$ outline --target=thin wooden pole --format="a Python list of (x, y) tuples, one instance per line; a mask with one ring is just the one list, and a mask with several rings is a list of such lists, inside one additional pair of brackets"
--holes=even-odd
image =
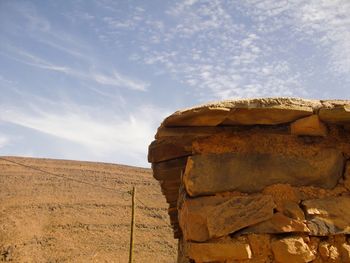
[(130, 240), (129, 257), (129, 263), (132, 263), (133, 261), (133, 256), (134, 238), (134, 234), (135, 216), (135, 199), (136, 189), (133, 185), (132, 194), (132, 212), (131, 223)]

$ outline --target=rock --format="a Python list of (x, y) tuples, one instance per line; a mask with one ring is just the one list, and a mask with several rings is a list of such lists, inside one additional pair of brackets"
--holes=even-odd
[(189, 156), (192, 152), (192, 142), (193, 138), (184, 138), (180, 140), (171, 139), (167, 140), (156, 140), (151, 143), (149, 147), (148, 154), (148, 161), (151, 163), (155, 163), (168, 160), (175, 159), (182, 157)]
[(185, 126), (216, 126), (223, 122), (229, 114), (230, 110), (229, 108), (223, 107), (207, 106), (209, 107), (196, 108), (188, 110), (175, 112), (175, 113), (164, 120), (162, 126), (168, 127)]
[(323, 260), (327, 262), (334, 262), (340, 263), (340, 256), (337, 248), (334, 246), (325, 242), (320, 242), (318, 250), (320, 255)]
[(296, 202), (286, 201), (283, 203), (283, 214), (286, 215), (286, 216), (296, 220), (305, 220), (305, 216), (303, 211)]
[(229, 260), (243, 260), (252, 258), (252, 253), (249, 244), (244, 242), (236, 241), (230, 241), (232, 242), (218, 243), (195, 243), (189, 242), (187, 250), (188, 250), (188, 256), (196, 262), (209, 262)]
[(337, 105), (333, 107), (327, 108), (321, 108), (318, 113), (321, 120), (325, 122), (339, 124), (349, 123), (350, 121), (350, 105), (348, 101), (348, 104), (341, 105)]
[(333, 197), (318, 199), (314, 199), (303, 201), (302, 204), (304, 208), (306, 216), (308, 228), (310, 229), (312, 235), (321, 236), (325, 236), (337, 234), (350, 234), (350, 197), (346, 196), (341, 196), (339, 197)]
[(340, 251), (342, 262), (350, 262), (350, 245), (346, 243), (343, 243), (340, 248)]
[(276, 212), (278, 213), (273, 214), (272, 218), (270, 219), (249, 227), (245, 228), (242, 233), (254, 233), (259, 234), (263, 233), (274, 234), (284, 233), (299, 232), (303, 232), (307, 233), (310, 232), (310, 231), (306, 225), (302, 220), (298, 220), (290, 218), (286, 216), (280, 212)]
[(273, 213), (274, 204), (270, 196), (266, 196), (259, 194), (252, 196), (223, 196), (201, 197), (192, 199), (190, 198), (184, 201), (179, 211), (179, 221), (185, 240), (189, 240), (202, 242), (212, 238), (220, 237), (237, 231), (243, 228), (266, 220), (272, 217)]
[(291, 134), (296, 135), (321, 136), (327, 136), (327, 129), (326, 125), (322, 123), (319, 119), (318, 115), (312, 115), (307, 117), (300, 119), (297, 120), (291, 124)]
[(209, 197), (191, 198), (185, 198), (182, 202), (181, 206), (179, 209), (179, 223), (185, 240), (189, 240), (202, 242), (207, 240), (210, 238), (208, 229), (207, 224), (207, 219), (208, 215), (213, 208), (214, 207), (228, 200), (231, 197), (214, 196)]
[(249, 234), (247, 236), (252, 252), (254, 260), (255, 259), (261, 259), (265, 260), (271, 255), (271, 251), (270, 240), (271, 239), (270, 235), (266, 234)]
[(294, 186), (312, 185), (327, 188), (333, 188), (342, 175), (344, 158), (341, 152), (335, 149), (322, 149), (314, 156), (305, 157), (291, 156), (284, 156), (272, 154), (263, 154), (255, 153), (247, 154), (233, 153), (196, 155), (189, 157), (186, 167), (183, 179), (186, 190), (190, 196), (194, 196), (205, 195), (228, 191), (255, 192), (263, 190), (264, 187), (274, 184), (281, 183), (290, 184)]
[(219, 237), (230, 234), (249, 226), (253, 225), (271, 218), (273, 214), (273, 210), (275, 206), (271, 197), (269, 196), (258, 194), (259, 195), (243, 196), (233, 197), (211, 209), (207, 219), (207, 225), (210, 237), (213, 238)]
[(316, 257), (301, 237), (287, 237), (273, 241), (272, 241), (271, 245), (273, 253), (277, 262), (282, 263), (300, 263), (309, 262), (316, 258)]
[(258, 124), (263, 125), (273, 125), (291, 122), (299, 118), (312, 114), (312, 108), (299, 106), (287, 107), (282, 105), (271, 108), (259, 108), (237, 109), (231, 110), (230, 114), (228, 115), (226, 120), (221, 123), (224, 125), (254, 125)]
[(314, 105), (319, 105), (319, 102), (296, 99), (282, 98), (272, 98), (268, 99), (234, 100), (218, 102), (204, 105), (176, 112), (164, 120), (162, 127), (192, 126), (216, 126), (221, 124), (226, 125), (245, 125), (266, 124), (270, 125), (290, 122), (302, 117), (310, 115), (313, 113), (313, 107), (318, 107)]
[(183, 157), (185, 158), (180, 158), (168, 161), (157, 163), (152, 164), (153, 175), (155, 179), (160, 180), (170, 180), (179, 179), (181, 178), (181, 174), (184, 170), (186, 165), (187, 159), (187, 157)]
[(239, 131), (245, 130), (248, 128), (241, 126), (237, 127), (237, 126), (233, 127), (223, 126), (215, 126), (209, 127), (205, 126), (177, 127), (172, 127), (170, 128), (163, 126), (159, 127), (155, 136), (156, 139), (164, 139), (174, 137), (197, 137), (195, 138), (209, 136), (214, 134), (222, 132), (226, 132)]

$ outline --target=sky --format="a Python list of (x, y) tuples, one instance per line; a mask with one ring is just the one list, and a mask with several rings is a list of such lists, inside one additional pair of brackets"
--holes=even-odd
[(179, 109), (216, 100), (261, 97), (298, 97), (324, 99), (329, 98), (350, 99), (350, 0), (313, 0), (303, 1), (261, 0), (233, 1), (209, 0), (205, 1), (197, 0), (170, 1), (164, 0), (133, 1), (121, 0), (48, 0), (42, 1), (0, 0), (0, 155), (13, 155), (108, 162), (147, 167), (147, 149), (162, 119)]

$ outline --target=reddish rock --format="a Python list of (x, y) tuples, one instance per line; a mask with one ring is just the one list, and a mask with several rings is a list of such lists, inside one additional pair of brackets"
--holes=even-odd
[(301, 237), (289, 237), (285, 238), (279, 239), (272, 241), (271, 245), (273, 253), (277, 262), (282, 263), (302, 263), (309, 262), (316, 258), (316, 257), (312, 252), (308, 246)]
[(249, 196), (243, 196), (233, 197), (211, 209), (210, 213), (207, 218), (207, 224), (210, 238), (219, 237), (233, 233), (248, 226), (250, 226), (269, 219), (272, 217), (275, 204), (270, 196), (262, 195), (253, 195)]
[(176, 139), (168, 140), (156, 140), (152, 142), (149, 146), (148, 155), (148, 161), (152, 163), (154, 163), (175, 159), (186, 156), (189, 156), (192, 152), (192, 142), (193, 138), (184, 138), (181, 140), (174, 140)]
[(322, 149), (316, 155), (307, 157), (287, 156), (272, 154), (260, 154), (256, 153), (246, 154), (231, 153), (219, 154), (210, 154), (196, 155), (189, 157), (183, 179), (186, 189), (189, 195), (194, 196), (205, 195), (228, 191), (255, 192), (263, 190), (264, 187), (274, 184), (281, 183), (290, 184), (294, 186), (312, 185), (327, 188), (333, 188), (336, 184), (341, 176), (343, 171), (344, 159), (342, 154), (339, 150), (333, 149)]
[(291, 124), (291, 134), (298, 135), (321, 136), (327, 136), (327, 129), (326, 125), (322, 123), (319, 119), (318, 115), (312, 115), (307, 117), (300, 119), (297, 120)]
[(307, 233), (310, 232), (305, 222), (306, 221), (301, 220), (293, 219), (286, 216), (280, 212), (278, 212), (273, 215), (271, 219), (262, 222), (244, 229), (243, 233), (254, 233), (258, 234), (262, 233), (275, 234), (284, 233), (299, 232), (303, 232)]
[(274, 204), (270, 196), (258, 195), (252, 196), (225, 196), (203, 197), (192, 199), (188, 199), (184, 201), (179, 211), (179, 220), (185, 240), (199, 241), (202, 242), (211, 238), (215, 238), (230, 234), (248, 226), (258, 223), (271, 218), (273, 214)]
[(321, 257), (325, 262), (336, 263), (341, 263), (341, 257), (337, 248), (337, 247), (334, 246), (326, 242), (321, 242), (319, 245), (319, 246), (318, 250)]
[(339, 197), (334, 197), (318, 199), (315, 199), (303, 201), (302, 205), (305, 207), (305, 210), (308, 228), (310, 229), (312, 235), (323, 236), (338, 234), (350, 234), (350, 196), (341, 196)]
[(252, 258), (252, 253), (249, 244), (244, 242), (236, 241), (230, 241), (232, 242), (218, 243), (212, 243), (214, 242), (206, 243), (195, 243), (189, 242), (187, 250), (188, 250), (188, 256), (196, 262), (204, 262), (202, 263), (209, 262), (230, 260), (244, 260)]
[(319, 116), (321, 120), (325, 122), (339, 124), (350, 123), (350, 103), (345, 104), (345, 101), (343, 105), (332, 105), (332, 107), (321, 108), (319, 111)]
[(343, 243), (340, 248), (340, 251), (342, 262), (350, 262), (350, 245), (346, 243)]

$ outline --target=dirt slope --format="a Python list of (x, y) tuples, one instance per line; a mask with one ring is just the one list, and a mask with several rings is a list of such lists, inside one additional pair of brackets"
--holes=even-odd
[(135, 262), (175, 262), (177, 246), (168, 223), (167, 207), (158, 184), (152, 177), (150, 169), (111, 164), (75, 161), (11, 157), (2, 157), (9, 160), (53, 173), (49, 174), (0, 159), (0, 261), (25, 262), (128, 262), (129, 236), (131, 209), (131, 197), (128, 192), (134, 184), (137, 188), (135, 248)]

